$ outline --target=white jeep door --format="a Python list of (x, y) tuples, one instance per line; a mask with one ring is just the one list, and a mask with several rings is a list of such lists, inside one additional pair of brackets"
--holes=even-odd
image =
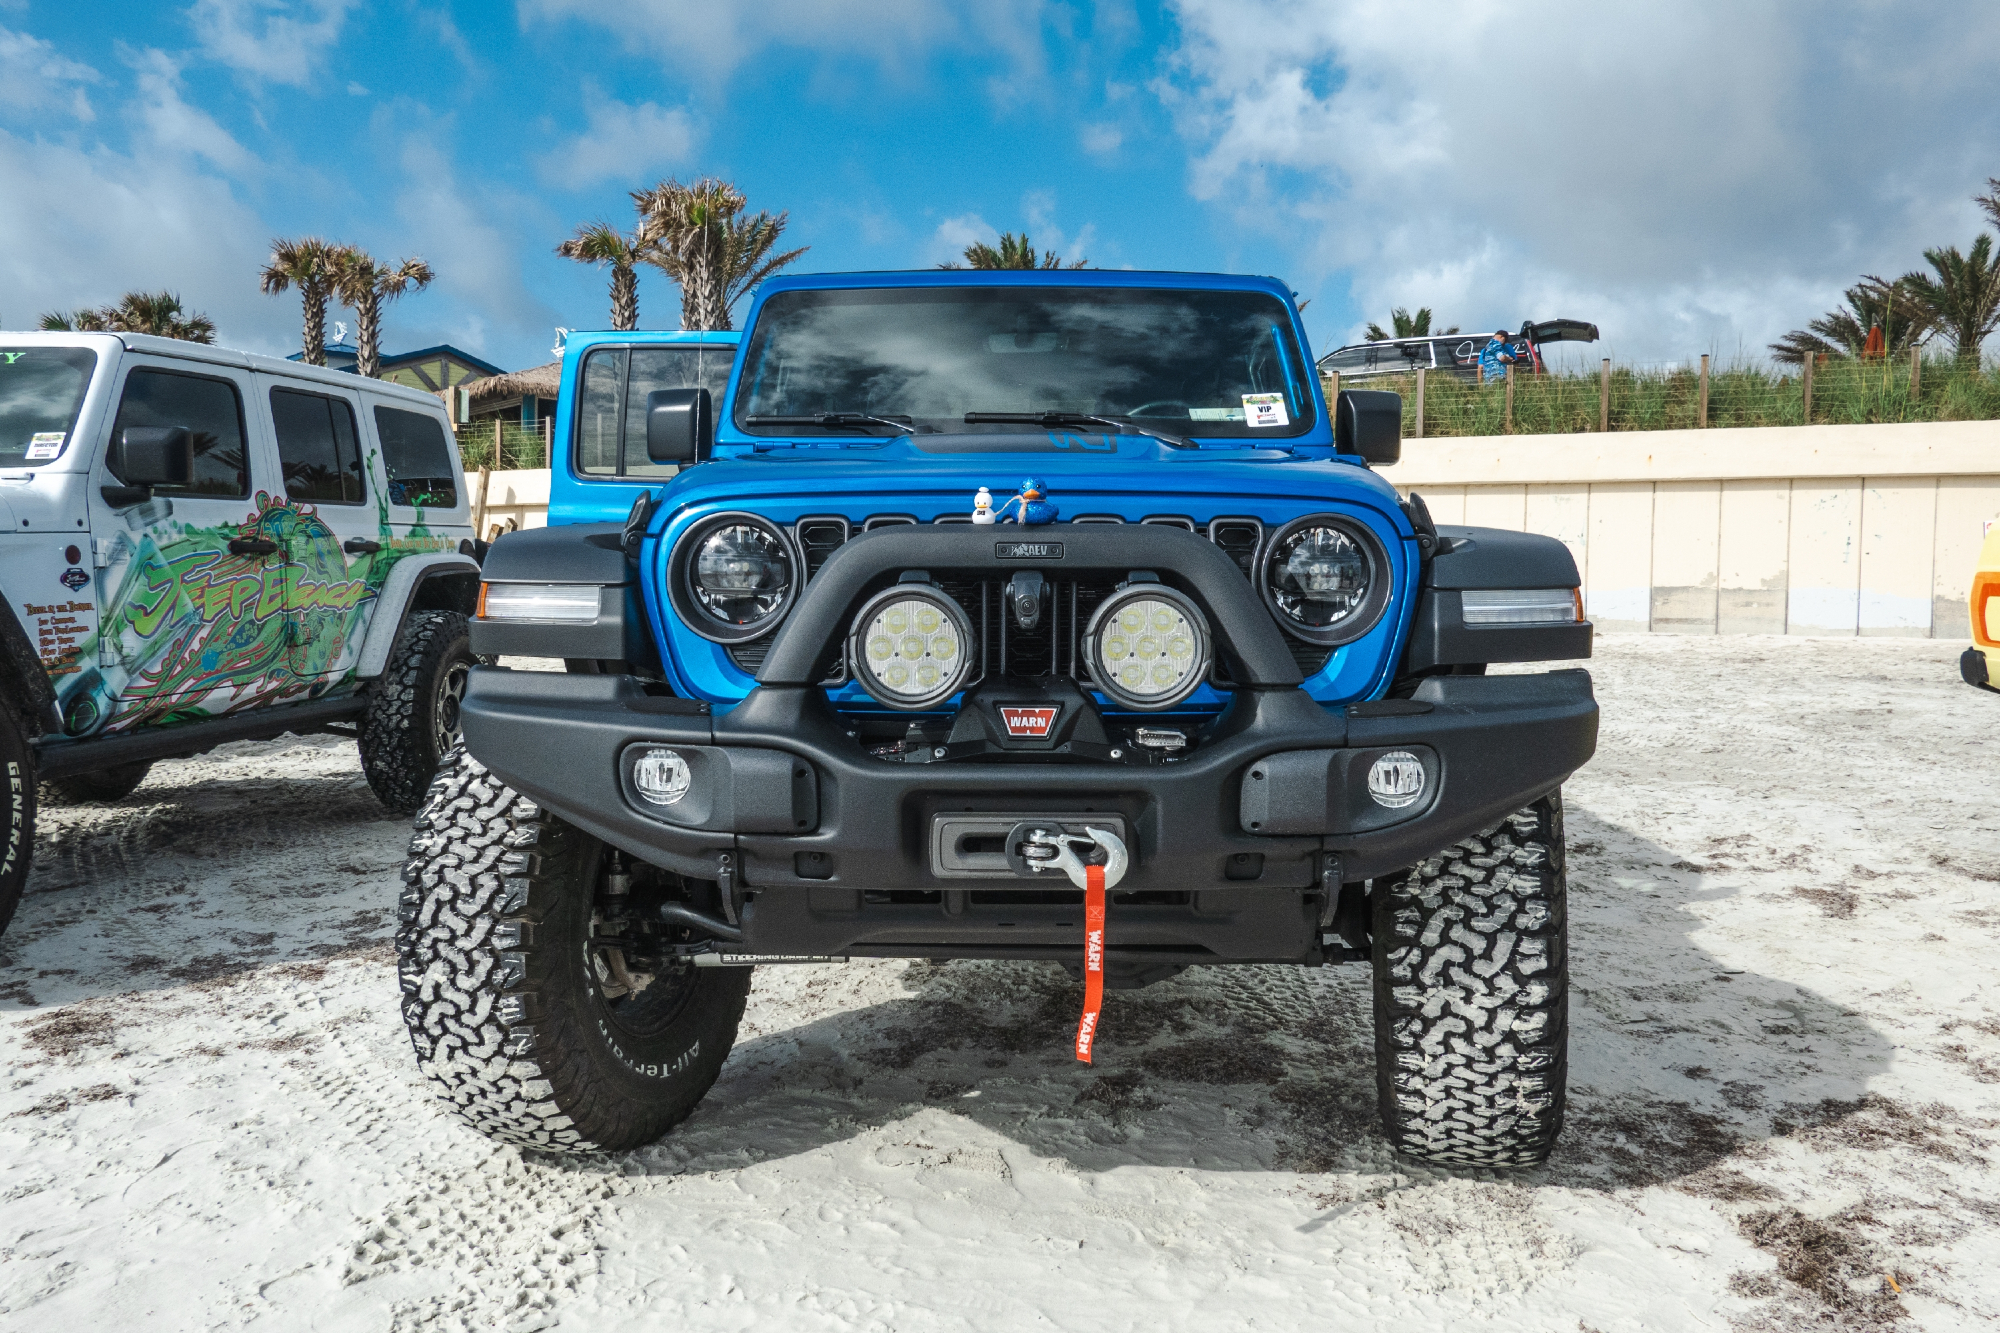
[[(279, 701), (302, 691), (289, 667), (283, 604), (283, 560), (270, 509), (276, 487), (250, 372), (228, 365), (129, 352), (122, 361), (116, 411), (109, 432), (98, 442), (88, 494), (100, 597), (100, 616), (94, 664), (61, 682), (58, 695), (68, 733), (81, 736), (217, 715)], [(155, 487), (150, 500), (131, 494), (109, 464), (109, 445), (134, 426), (183, 427), (194, 438), (194, 472), (188, 484)]]
[(356, 664), (390, 559), (386, 505), (372, 486), (363, 460), (359, 393), (318, 382), (259, 373), (256, 377), (263, 407), (269, 412), (283, 490), (269, 524), (283, 547), (288, 666), (315, 697), (343, 682)]

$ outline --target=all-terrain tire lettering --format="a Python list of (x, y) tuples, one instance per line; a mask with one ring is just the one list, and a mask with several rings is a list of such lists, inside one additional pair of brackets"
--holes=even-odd
[(0, 801), (5, 801), (5, 828), (0, 833), (0, 913), (0, 932), (4, 932), (15, 911), (27, 880), (33, 854), (37, 805), (37, 788), (32, 757), (24, 730), (10, 708), (0, 708), (0, 776)]
[(475, 1129), (499, 1141), (555, 1152), (620, 1151), (658, 1138), (691, 1113), (717, 1077), (744, 1010), (751, 968), (701, 969), (679, 976), (681, 1004), (638, 1044), (686, 1052), (680, 1061), (634, 1060), (624, 1053), (631, 1039), (613, 1035), (589, 967), (588, 942), (600, 846), (579, 830), (514, 791), (459, 747), (445, 757), (419, 814), (403, 876), (397, 943), (402, 1010), (420, 1067), (442, 1099)]
[(1566, 871), (1561, 798), (1557, 792), (1510, 816), (1497, 826), (1374, 886), (1374, 1001), (1379, 1111), (1384, 1130), (1398, 1154), (1446, 1166), (1522, 1167), (1545, 1161), (1561, 1128), (1565, 1102), (1567, 1031)]

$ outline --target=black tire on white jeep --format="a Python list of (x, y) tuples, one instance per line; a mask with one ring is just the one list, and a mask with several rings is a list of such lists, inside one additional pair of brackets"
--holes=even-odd
[(1403, 1157), (1443, 1166), (1503, 1168), (1539, 1165), (1547, 1158), (1561, 1129), (1565, 1106), (1567, 1031), (1566, 867), (1561, 798), (1558, 791), (1513, 814), (1494, 828), (1373, 886), (1374, 1009), (1379, 1111), (1385, 1135)]
[(470, 648), (467, 617), (457, 611), (427, 610), (407, 615), (382, 676), (371, 686), (369, 702), (359, 725), (359, 748), (366, 780), (384, 806), (394, 813), (409, 814), (418, 809), (443, 757), (459, 740), (461, 707), (469, 669), (476, 662)]
[(61, 803), (80, 804), (96, 802), (112, 803), (123, 799), (136, 789), (149, 773), (152, 766), (151, 761), (138, 761), (97, 771), (44, 780), (45, 785)]
[(592, 939), (605, 860), (604, 845), (509, 788), (460, 748), (441, 767), (420, 814), (404, 874), (397, 940), (402, 1010), (421, 1067), (442, 1099), (475, 1128), (495, 1140), (555, 1152), (623, 1151), (657, 1139), (688, 1115), (713, 1084), (734, 1041), (751, 982), (749, 967), (698, 968), (685, 960), (667, 965), (636, 991), (614, 999), (604, 952)]
[(0, 806), (4, 827), (0, 827), (0, 933), (7, 928), (22, 895), (33, 857), (37, 803), (34, 757), (20, 719), (10, 707), (0, 706)]

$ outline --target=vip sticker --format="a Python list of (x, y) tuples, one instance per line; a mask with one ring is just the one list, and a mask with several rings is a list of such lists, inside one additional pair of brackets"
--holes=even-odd
[(1290, 425), (1283, 394), (1277, 393), (1245, 394), (1241, 396), (1247, 424), (1254, 428), (1281, 428)]

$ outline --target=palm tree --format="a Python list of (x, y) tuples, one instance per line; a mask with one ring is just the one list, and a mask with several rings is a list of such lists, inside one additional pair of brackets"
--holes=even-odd
[(303, 308), (303, 359), (308, 365), (325, 366), (325, 313), (328, 300), (336, 284), (340, 265), (349, 248), (314, 236), (295, 240), (273, 239), (271, 258), (260, 274), (260, 289), (267, 295), (278, 295), (296, 286), (301, 296)]
[(601, 220), (579, 226), (576, 235), (560, 243), (556, 249), (559, 255), (587, 263), (611, 266), (610, 284), (612, 328), (620, 332), (637, 328), (638, 312), (636, 263), (640, 262), (646, 248), (643, 225), (632, 237), (627, 237), (608, 222)]
[(185, 311), (177, 294), (164, 290), (156, 293), (126, 292), (117, 305), (98, 308), (83, 308), (71, 313), (51, 312), (41, 316), (40, 328), (51, 331), (100, 331), (146, 334), (205, 344), (214, 343), (216, 327), (206, 314)]
[[(1431, 336), (1432, 309), (1428, 307), (1420, 307), (1413, 317), (1406, 308), (1399, 307), (1392, 310), (1392, 322), (1393, 333), (1385, 332), (1379, 324), (1370, 321), (1365, 331), (1365, 341), (1389, 341), (1393, 338), (1411, 338)], [(1457, 334), (1460, 330), (1457, 325), (1437, 331), (1440, 337)]]
[(1937, 278), (1915, 273), (1905, 279), (1916, 299), (1926, 307), (1938, 328), (1952, 339), (1959, 359), (1977, 364), (1984, 338), (2000, 325), (2000, 262), (1993, 253), (1993, 237), (1982, 232), (1965, 255), (1955, 246), (1928, 249), (1923, 254)]
[(2000, 228), (2000, 178), (1988, 178), (1987, 183), (1987, 194), (1974, 196), (1974, 200), (1991, 218), (1996, 228)]
[(412, 257), (391, 265), (381, 264), (363, 251), (344, 247), (336, 266), (334, 286), (341, 300), (355, 310), (357, 318), (357, 350), (356, 373), (365, 378), (378, 378), (380, 369), (379, 347), (382, 303), (396, 299), (410, 290), (423, 290), (434, 278), (433, 270), (420, 258)]
[(670, 179), (647, 191), (633, 192), (632, 199), (642, 218), (640, 235), (644, 243), (638, 257), (668, 273), (682, 290), (682, 327), (691, 330), (730, 330), (732, 307), (755, 285), (806, 252), (807, 246), (772, 255), (788, 221), (788, 213), (742, 215), (748, 200), (731, 184), (712, 177), (685, 185)]
[(1865, 351), (1870, 329), (1882, 328), (1886, 355), (1898, 355), (1923, 342), (1937, 327), (1933, 313), (1917, 295), (1914, 283), (1922, 281), (1920, 275), (1907, 274), (1893, 282), (1865, 274), (1857, 285), (1845, 291), (1845, 305), (1809, 322), (1808, 329), (1791, 331), (1769, 346), (1777, 362), (1799, 365), (1807, 355), (1859, 357)]
[(983, 242), (973, 242), (963, 251), (964, 265), (954, 261), (941, 264), (939, 268), (954, 269), (965, 267), (983, 270), (1081, 269), (1088, 265), (1087, 258), (1066, 263), (1053, 249), (1037, 255), (1029, 234), (1024, 231), (1018, 238), (1010, 232), (1002, 234), (1000, 246), (996, 248)]

